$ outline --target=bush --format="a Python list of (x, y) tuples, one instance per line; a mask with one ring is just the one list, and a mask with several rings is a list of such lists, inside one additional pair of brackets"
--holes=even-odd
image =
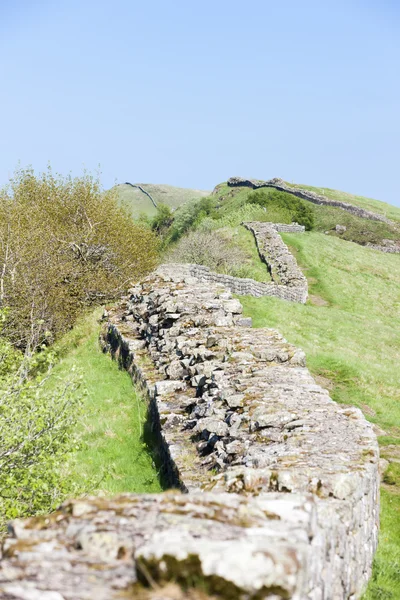
[(168, 233), (166, 240), (167, 244), (178, 241), (182, 236), (192, 228), (194, 228), (206, 217), (212, 214), (213, 210), (213, 200), (211, 197), (207, 197), (200, 200), (193, 201), (186, 204), (176, 211), (173, 222)]
[(231, 274), (235, 270), (245, 261), (246, 255), (238, 248), (230, 243), (218, 232), (196, 231), (190, 233), (184, 238), (180, 240), (173, 250), (171, 250), (167, 256), (167, 261), (171, 262), (200, 264), (206, 266), (215, 271)]
[(287, 221), (294, 221), (304, 226), (308, 230), (312, 229), (314, 225), (314, 218), (313, 209), (305, 202), (293, 195), (288, 193), (275, 190), (268, 191), (264, 190), (258, 190), (252, 192), (248, 195), (247, 202), (251, 204), (255, 204), (267, 208), (267, 215), (271, 214), (270, 220), (276, 222), (276, 216), (272, 219), (272, 213), (283, 212), (283, 218)]
[(159, 234), (163, 234), (170, 226), (173, 221), (173, 217), (171, 208), (164, 204), (158, 204), (156, 216), (152, 219), (151, 223), (151, 227), (153, 231), (155, 231)]
[(65, 469), (66, 456), (79, 444), (74, 431), (81, 401), (81, 396), (77, 389), (79, 384), (77, 377), (71, 376), (68, 381), (59, 382), (46, 392), (44, 384), (51, 375), (51, 369), (44, 375), (31, 378), (30, 374), (31, 368), (35, 369), (36, 356), (28, 357), (16, 352), (4, 338), (0, 337), (0, 354), (9, 366), (8, 372), (1, 371), (0, 378), (0, 534), (8, 519), (51, 511), (68, 495), (79, 491), (71, 484)]
[(5, 334), (19, 348), (35, 347), (45, 341), (49, 341), (72, 326), (77, 316), (86, 306), (106, 301), (126, 290), (132, 280), (140, 277), (155, 266), (157, 252), (155, 235), (148, 228), (134, 223), (128, 213), (119, 206), (115, 190), (103, 193), (97, 180), (87, 175), (77, 178), (54, 176), (51, 170), (37, 177), (30, 169), (17, 172), (9, 187), (0, 194), (0, 306), (9, 306), (9, 311), (5, 325)]

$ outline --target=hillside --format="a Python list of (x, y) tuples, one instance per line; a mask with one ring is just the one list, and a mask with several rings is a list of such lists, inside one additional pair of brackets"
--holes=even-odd
[(333, 199), (349, 203), (359, 207), (379, 213), (391, 219), (400, 221), (400, 208), (379, 200), (332, 189), (299, 184), (292, 184), (287, 181), (288, 185), (299, 188), (309, 190)]
[[(244, 461), (243, 447), (258, 459), (269, 453), (277, 464), (283, 456), (283, 479), (293, 466), (294, 479), (285, 479), (281, 490), (278, 465), (268, 492), (275, 489), (284, 503), (299, 481), (296, 463), (306, 447), (313, 455), (312, 464), (325, 461), (315, 480), (324, 488), (335, 469), (347, 469), (352, 476), (359, 472), (361, 463), (374, 465), (373, 487), (367, 480), (364, 496), (365, 506), (373, 507), (376, 540), (376, 495), (379, 483), (377, 440), (359, 411), (353, 437), (348, 438), (327, 415), (316, 429), (320, 442), (314, 449), (307, 436), (318, 416), (320, 392), (333, 399), (328, 412), (355, 414), (350, 407), (358, 407), (375, 430), (382, 458), (381, 527), (373, 573), (364, 600), (399, 598), (400, 546), (400, 401), (399, 348), (400, 255), (389, 251), (400, 243), (400, 209), (380, 202), (327, 189), (288, 184), (292, 188), (307, 190), (364, 209), (359, 212), (300, 198), (294, 194), (263, 186), (258, 190), (246, 184), (223, 182), (210, 192), (159, 185), (142, 184), (117, 186), (119, 201), (128, 207), (133, 217), (157, 215), (155, 203), (164, 203), (175, 209), (156, 232), (141, 228), (153, 236), (146, 248), (158, 245), (157, 234), (162, 241), (161, 263), (191, 263), (163, 267), (166, 279), (157, 282), (158, 273), (142, 284), (141, 273), (129, 306), (114, 295), (107, 307), (101, 329), (102, 347), (120, 361), (118, 365), (99, 349), (100, 307), (79, 320), (73, 329), (44, 351), (42, 360), (56, 361), (51, 377), (41, 387), (50, 397), (74, 371), (79, 374), (81, 401), (70, 429), (77, 444), (66, 457), (62, 476), (79, 494), (95, 492), (102, 496), (122, 492), (152, 493), (179, 486), (179, 479), (168, 480), (166, 471), (194, 478), (193, 487), (220, 478), (234, 456), (235, 465), (252, 469), (254, 465)], [(240, 394), (230, 394), (227, 414), (223, 387), (214, 406), (213, 367), (234, 378), (241, 372)], [(201, 352), (193, 352), (192, 337), (175, 352), (171, 341), (184, 314), (182, 336), (190, 324), (207, 328), (207, 340), (199, 330)], [(254, 424), (259, 434), (250, 437), (246, 418), (238, 431), (244, 410), (261, 410), (277, 413), (275, 426)], [(370, 565), (355, 577), (365, 582), (370, 574), (375, 543), (369, 535), (361, 543)], [(158, 437), (157, 422), (167, 429), (175, 451), (169, 459)], [(356, 550), (347, 550), (346, 571), (355, 573), (362, 562)], [(281, 438), (280, 418), (286, 419), (288, 411), (301, 416), (294, 421)], [(160, 356), (146, 350), (146, 344), (158, 334)], [(371, 514), (362, 517), (356, 508), (352, 513), (364, 523), (364, 534), (372, 525)], [(153, 313), (157, 297), (162, 315), (168, 314), (164, 327)], [(211, 444), (201, 428), (203, 421), (215, 429)], [(216, 335), (209, 336), (209, 317), (215, 311)], [(145, 392), (157, 381), (158, 386), (149, 405)], [(250, 389), (251, 409), (239, 397)], [(273, 358), (266, 358), (272, 335), (275, 343)], [(305, 380), (295, 379), (302, 368), (310, 370)], [(373, 220), (365, 211), (383, 215), (387, 220)], [(236, 351), (224, 344), (233, 333)], [(133, 374), (134, 386), (118, 366)], [(176, 497), (165, 510), (174, 513)], [(171, 281), (171, 291), (166, 293), (163, 281)], [(332, 450), (336, 442), (345, 444), (341, 450)], [(270, 225), (297, 221), (303, 225)], [(367, 439), (372, 443), (370, 449), (360, 447)], [(237, 532), (228, 539), (238, 545)], [(175, 308), (173, 296), (183, 295)], [(103, 497), (99, 500), (105, 508), (110, 501)], [(351, 525), (343, 537), (358, 529)], [(318, 386), (310, 387), (309, 374)], [(224, 353), (218, 355), (219, 338)], [(316, 496), (325, 496), (317, 485)], [(3, 590), (0, 564), (0, 595)], [(155, 399), (165, 394), (169, 401)], [(359, 597), (361, 588), (350, 597)], [(290, 523), (288, 537), (294, 533)]]
[[(399, 520), (398, 515), (400, 510), (399, 427), (400, 418), (399, 401), (400, 378), (398, 368), (400, 340), (399, 324), (400, 272), (400, 255), (381, 252), (364, 246), (388, 240), (399, 241), (400, 235), (396, 226), (359, 217), (340, 208), (306, 203), (312, 207), (315, 222), (313, 230), (300, 235), (282, 234), (284, 241), (288, 244), (308, 281), (310, 295), (306, 304), (290, 303), (269, 297), (241, 297), (246, 315), (253, 318), (253, 327), (275, 327), (290, 342), (299, 346), (306, 352), (308, 367), (321, 385), (326, 388), (337, 402), (359, 407), (375, 426), (381, 449), (381, 456), (388, 461), (381, 494), (382, 507), (380, 544), (375, 563), (375, 569), (366, 598), (370, 600), (400, 597), (397, 575), (400, 565)], [(248, 204), (248, 198), (252, 190), (245, 186), (231, 187), (224, 183), (215, 187), (213, 207), (208, 216), (196, 221), (194, 227), (198, 232), (224, 236), (227, 241), (227, 256), (230, 243), (246, 252), (241, 266), (229, 265), (231, 275), (251, 278), (262, 281), (262, 266), (259, 262), (259, 277), (256, 272), (257, 254), (254, 239), (239, 225), (243, 221), (291, 222), (291, 212), (275, 203), (265, 207)], [(385, 215), (393, 220), (400, 219), (400, 209), (383, 203), (331, 190), (310, 188), (318, 193)], [(186, 238), (175, 246), (175, 254), (183, 263)], [(338, 224), (347, 227), (342, 234), (335, 229)], [(226, 272), (226, 267), (221, 267), (219, 272)]]
[[(327, 199), (346, 203), (390, 218), (393, 223), (367, 219), (335, 206), (314, 204), (303, 198), (302, 202), (312, 210), (314, 217), (314, 230), (349, 241), (353, 241), (362, 245), (386, 245), (400, 242), (400, 230), (397, 224), (398, 220), (400, 224), (400, 209), (382, 202), (333, 190), (288, 184), (291, 188), (309, 190), (319, 194), (323, 194)], [(249, 194), (253, 191), (250, 187), (243, 185), (230, 186), (226, 181), (215, 187), (213, 194), (217, 215), (224, 219), (247, 206)], [(291, 215), (272, 204), (271, 206), (267, 206), (265, 214), (260, 220), (279, 222), (290, 222)], [(269, 195), (276, 193), (274, 188), (261, 188), (264, 194)], [(336, 225), (340, 226), (338, 231)]]
[[(187, 188), (183, 188), (160, 184), (137, 184), (129, 185), (128, 182), (114, 186), (118, 193), (120, 203), (126, 207), (134, 218), (138, 218), (142, 213), (148, 216), (154, 216), (157, 211), (151, 199), (152, 198), (156, 204), (162, 203), (167, 205), (173, 209), (175, 209), (191, 200), (198, 199), (208, 196), (211, 192)], [(143, 189), (147, 194), (142, 191)]]

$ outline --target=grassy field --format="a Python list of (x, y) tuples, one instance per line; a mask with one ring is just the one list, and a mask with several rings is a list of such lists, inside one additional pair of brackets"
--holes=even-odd
[[(162, 203), (167, 205), (174, 209), (191, 200), (208, 196), (211, 192), (186, 188), (181, 188), (168, 185), (144, 184), (138, 184), (152, 196), (156, 203)], [(156, 215), (157, 211), (149, 197), (140, 190), (125, 184), (116, 185), (120, 203), (125, 206), (133, 217), (137, 218), (142, 214), (152, 217)]]
[(241, 298), (246, 314), (253, 317), (254, 327), (275, 327), (291, 342), (305, 350), (308, 366), (320, 384), (329, 389), (332, 398), (339, 402), (360, 407), (368, 419), (375, 424), (382, 455), (392, 461), (386, 474), (382, 488), (381, 530), (379, 548), (375, 562), (374, 574), (365, 598), (371, 600), (400, 598), (400, 470), (397, 461), (400, 457), (400, 352), (399, 310), (400, 306), (400, 256), (383, 254), (336, 238), (313, 232), (300, 235), (284, 234), (284, 240), (289, 244), (308, 279), (310, 288), (310, 299), (306, 305), (283, 302), (273, 298)]
[(101, 309), (80, 321), (76, 327), (59, 342), (56, 350), (63, 356), (54, 369), (54, 377), (64, 379), (74, 367), (82, 376), (82, 386), (87, 391), (80, 421), (81, 447), (74, 455), (69, 466), (70, 473), (82, 491), (110, 494), (122, 492), (157, 492), (161, 490), (152, 459), (142, 439), (143, 428), (146, 417), (146, 403), (135, 389), (127, 372), (118, 369), (118, 365), (100, 350), (98, 339), (100, 326), (98, 320), (101, 313)]

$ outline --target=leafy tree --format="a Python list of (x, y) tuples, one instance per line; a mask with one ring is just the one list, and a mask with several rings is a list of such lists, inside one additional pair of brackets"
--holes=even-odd
[(112, 299), (128, 288), (131, 281), (140, 277), (155, 266), (157, 255), (156, 238), (149, 228), (133, 222), (128, 213), (119, 206), (115, 190), (103, 194), (98, 180), (88, 175), (76, 178), (55, 176), (50, 169), (39, 177), (30, 169), (17, 171), (8, 188), (0, 193), (0, 306), (9, 306), (4, 332), (15, 345), (21, 348), (34, 348), (44, 341), (49, 341), (72, 326), (77, 316), (86, 306)]
[(173, 220), (173, 216), (171, 208), (168, 205), (160, 203), (157, 208), (157, 212), (156, 216), (152, 219), (151, 226), (153, 230), (159, 234), (163, 234), (170, 226)]
[(187, 232), (192, 228), (195, 228), (205, 217), (213, 214), (213, 200), (210, 196), (202, 199), (186, 203), (181, 208), (177, 210), (174, 216), (174, 220), (168, 232), (167, 239), (167, 244), (178, 240)]

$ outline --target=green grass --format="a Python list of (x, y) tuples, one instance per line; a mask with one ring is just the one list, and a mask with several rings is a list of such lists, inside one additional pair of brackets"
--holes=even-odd
[(243, 227), (238, 226), (236, 227), (224, 227), (218, 230), (229, 240), (229, 243), (237, 246), (242, 250), (246, 258), (241, 266), (233, 272), (233, 276), (240, 277), (250, 278), (260, 282), (268, 282), (272, 280), (265, 264), (261, 262), (253, 234)]
[[(314, 231), (324, 232), (329, 231), (329, 235), (337, 237), (363, 245), (368, 243), (379, 244), (383, 239), (400, 240), (400, 231), (385, 223), (365, 219), (352, 214), (340, 208), (316, 205), (305, 201), (312, 209), (315, 221)], [(239, 213), (251, 212), (251, 208), (246, 204), (248, 196), (252, 191), (249, 187), (235, 187), (231, 188), (225, 183), (217, 186), (215, 195), (216, 213), (224, 224), (240, 224)], [(256, 214), (254, 220), (288, 223), (292, 221), (290, 213), (287, 209), (274, 206)], [(359, 201), (353, 203), (371, 210), (375, 207), (376, 211), (382, 213), (387, 212), (392, 219), (400, 218), (400, 209), (377, 201), (371, 201), (381, 208), (379, 210), (373, 205)], [(330, 190), (331, 197), (351, 203), (352, 198), (361, 198)], [(336, 233), (335, 228), (337, 224), (346, 226), (347, 230), (342, 234)], [(303, 186), (297, 186), (323, 193), (322, 189)], [(274, 188), (262, 188), (265, 193), (272, 193)], [(251, 219), (242, 218), (241, 221)], [(393, 209), (390, 213), (389, 208)]]
[[(191, 200), (208, 196), (211, 192), (186, 188), (181, 188), (168, 185), (144, 184), (138, 184), (152, 196), (156, 203), (162, 203), (167, 205), (173, 209), (175, 209)], [(125, 184), (116, 185), (120, 203), (125, 206), (133, 217), (137, 218), (142, 214), (152, 217), (156, 215), (157, 211), (149, 197), (140, 190)]]
[(74, 367), (82, 376), (82, 385), (86, 392), (79, 429), (82, 439), (82, 446), (73, 456), (70, 466), (71, 475), (81, 490), (113, 494), (124, 492), (159, 492), (161, 489), (151, 456), (142, 440), (142, 434), (146, 416), (147, 404), (135, 389), (127, 372), (119, 370), (117, 363), (101, 352), (98, 340), (100, 326), (98, 321), (101, 311), (97, 311), (80, 321), (74, 329), (61, 340), (56, 349), (62, 357), (54, 369), (54, 377), (64, 379)]
[(393, 220), (400, 220), (400, 208), (384, 202), (377, 200), (332, 189), (328, 188), (316, 187), (299, 184), (286, 183), (290, 186), (308, 190), (324, 195), (329, 198), (345, 202), (384, 215)]
[[(381, 253), (319, 233), (312, 232), (300, 235), (286, 234), (282, 237), (290, 246), (309, 281), (310, 299), (306, 305), (285, 302), (272, 298), (241, 298), (246, 315), (253, 316), (254, 327), (272, 327), (277, 329), (291, 342), (305, 350), (308, 366), (319, 382), (330, 390), (332, 398), (339, 402), (360, 407), (368, 419), (379, 427), (382, 454), (387, 454), (389, 444), (397, 445), (400, 441), (400, 378), (399, 359), (400, 337), (399, 319), (400, 297), (400, 256)], [(400, 599), (400, 470), (391, 465), (382, 494), (382, 527), (374, 574), (366, 596), (368, 600), (383, 598)]]

